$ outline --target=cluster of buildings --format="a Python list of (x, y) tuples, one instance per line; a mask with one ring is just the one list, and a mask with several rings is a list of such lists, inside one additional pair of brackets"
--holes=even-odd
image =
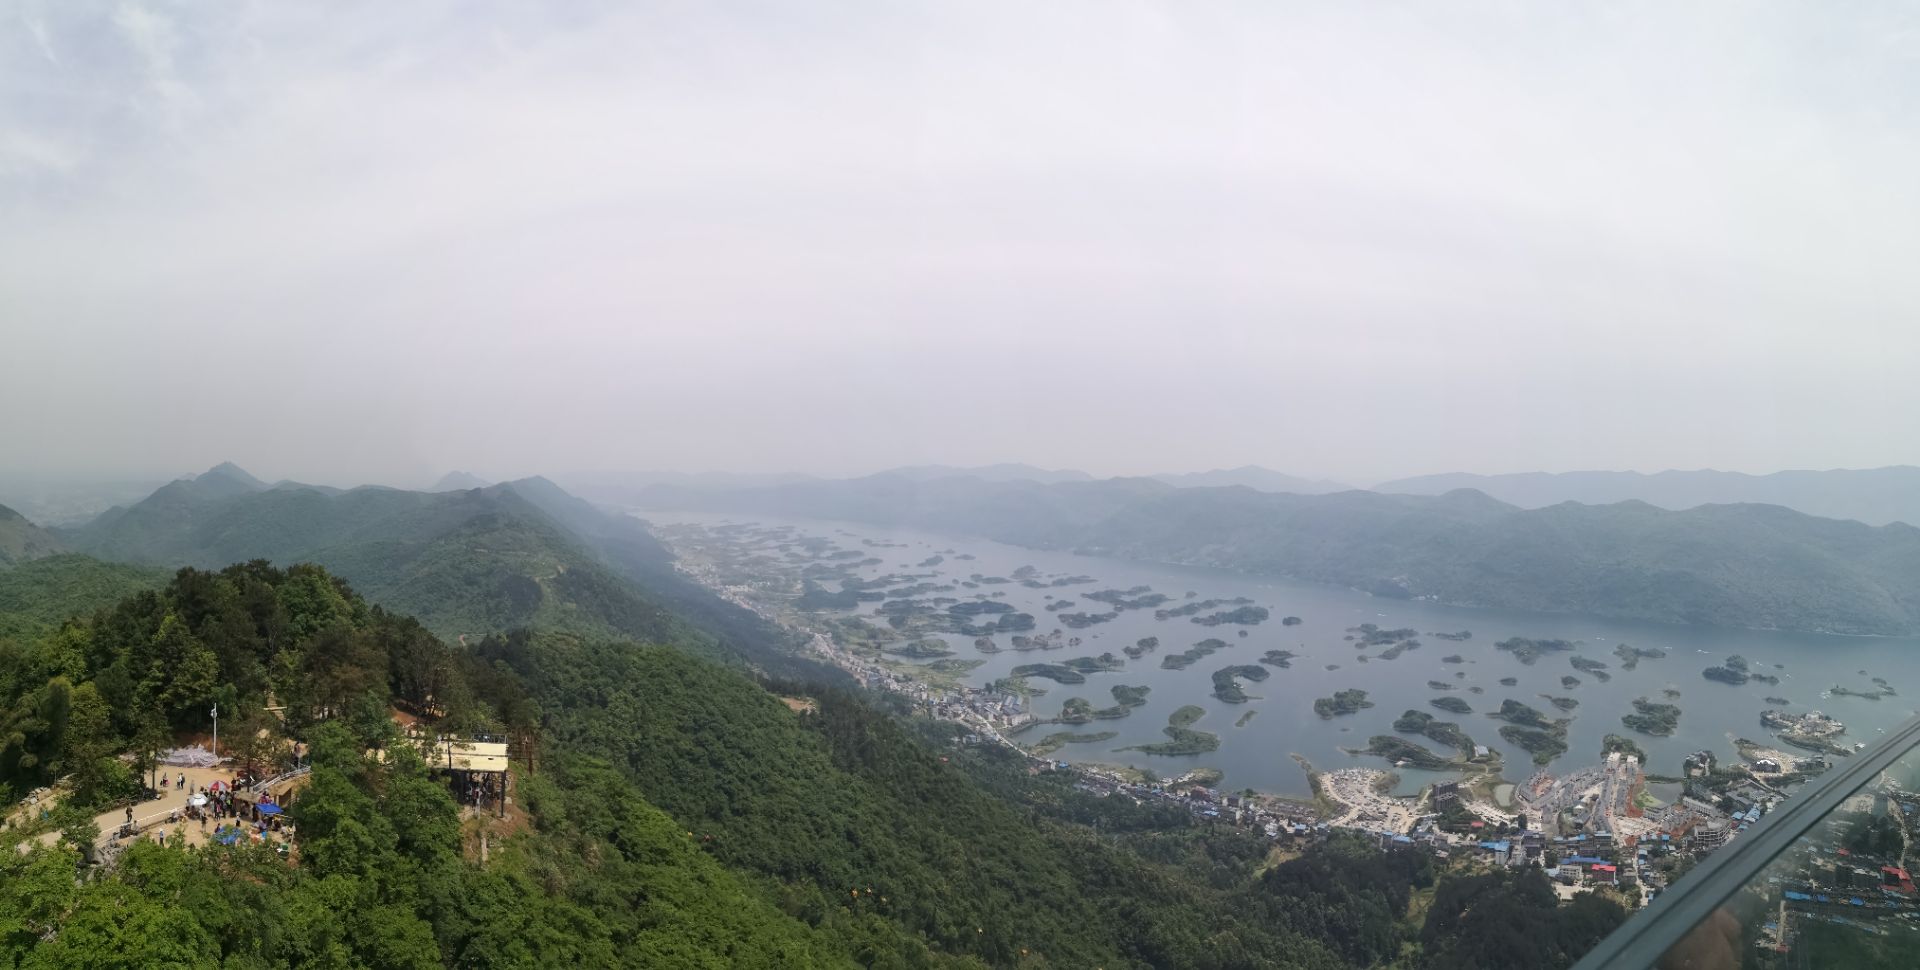
[(998, 728), (1009, 730), (1018, 730), (1035, 723), (1036, 719), (1030, 709), (1030, 701), (1023, 695), (995, 692), (990, 689), (963, 686), (959, 690), (930, 695), (923, 701), (930, 704), (934, 717), (951, 720), (981, 720)]

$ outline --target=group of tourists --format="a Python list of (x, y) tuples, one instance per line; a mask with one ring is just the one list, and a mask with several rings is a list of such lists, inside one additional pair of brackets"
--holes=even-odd
[(454, 787), (456, 799), (465, 805), (488, 810), (497, 809), (501, 785), (498, 774), (491, 772), (476, 772), (468, 775), (463, 785), (457, 782)]

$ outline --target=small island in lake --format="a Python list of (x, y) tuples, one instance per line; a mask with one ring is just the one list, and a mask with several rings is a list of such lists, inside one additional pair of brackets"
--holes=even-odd
[(1189, 601), (1177, 607), (1155, 610), (1155, 618), (1162, 621), (1174, 618), (1194, 615), (1223, 606), (1238, 606), (1251, 604), (1253, 600), (1243, 597), (1236, 597), (1229, 599), (1211, 599), (1200, 601)]
[(1541, 695), (1541, 697), (1547, 700), (1557, 708), (1563, 711), (1569, 711), (1573, 710), (1579, 706), (1579, 702), (1577, 698), (1546, 695)]
[(1096, 614), (1091, 614), (1083, 612), (1061, 612), (1056, 615), (1056, 619), (1070, 629), (1083, 629), (1115, 619), (1120, 614), (1116, 611)]
[(1431, 699), (1430, 705), (1439, 709), (1458, 715), (1464, 715), (1472, 712), (1472, 708), (1468, 702), (1460, 698), (1451, 696), (1444, 696)]
[(1219, 700), (1229, 703), (1245, 703), (1248, 699), (1239, 682), (1240, 680), (1261, 681), (1270, 676), (1270, 671), (1265, 667), (1257, 665), (1237, 665), (1224, 668), (1213, 673), (1214, 695)]
[(1191, 622), (1205, 626), (1213, 626), (1225, 624), (1257, 625), (1267, 620), (1271, 614), (1266, 608), (1257, 606), (1243, 606), (1230, 611), (1217, 612), (1209, 615), (1192, 617)]
[(1357, 641), (1357, 646), (1362, 649), (1373, 646), (1404, 645), (1407, 650), (1418, 647), (1417, 631), (1407, 628), (1388, 630), (1380, 628), (1377, 624), (1364, 623), (1348, 629), (1347, 639)]
[(1154, 608), (1171, 600), (1166, 595), (1152, 592), (1149, 586), (1142, 585), (1125, 590), (1110, 589), (1081, 594), (1087, 599), (1106, 603), (1118, 610)]
[[(1516, 677), (1501, 677), (1498, 682), (1504, 686), (1510, 687), (1517, 686), (1518, 681)], [(1576, 679), (1575, 686), (1578, 683)]]
[(1110, 651), (1097, 657), (1078, 657), (1063, 661), (1061, 665), (1082, 673), (1091, 673), (1117, 671), (1124, 668), (1125, 662), (1114, 656)]
[(1573, 650), (1576, 646), (1576, 642), (1560, 639), (1534, 639), (1515, 637), (1495, 643), (1496, 649), (1511, 653), (1524, 664), (1531, 665), (1541, 656), (1548, 652)]
[(1628, 728), (1640, 733), (1660, 737), (1671, 736), (1675, 731), (1681, 712), (1677, 706), (1653, 702), (1643, 697), (1632, 701), (1637, 713), (1622, 716), (1622, 723)]
[(1123, 648), (1123, 652), (1131, 659), (1137, 659), (1158, 648), (1160, 642), (1158, 636), (1148, 636), (1138, 640), (1135, 645)]
[(1259, 660), (1260, 663), (1267, 664), (1279, 668), (1289, 668), (1291, 659), (1297, 655), (1292, 652), (1281, 648), (1267, 651)]
[(1884, 697), (1894, 696), (1896, 692), (1883, 681), (1876, 678), (1876, 685), (1875, 689), (1868, 691), (1853, 690), (1842, 686), (1836, 685), (1827, 691), (1830, 696), (1853, 697), (1876, 701)]
[(1219, 744), (1218, 736), (1211, 733), (1193, 730), (1190, 726), (1204, 715), (1204, 709), (1194, 705), (1187, 705), (1180, 708), (1170, 715), (1168, 725), (1162, 731), (1172, 740), (1165, 742), (1141, 745), (1121, 750), (1135, 750), (1146, 754), (1175, 756), (1207, 753), (1216, 750)]
[(1323, 719), (1331, 719), (1336, 716), (1356, 713), (1360, 710), (1374, 706), (1367, 698), (1367, 691), (1359, 689), (1347, 689), (1336, 692), (1332, 697), (1317, 698), (1314, 702), (1314, 710)]
[(1537, 709), (1516, 700), (1506, 699), (1499, 710), (1487, 716), (1514, 724), (1551, 730), (1560, 723), (1549, 718)]
[(1378, 659), (1388, 661), (1396, 659), (1405, 651), (1418, 648), (1421, 644), (1418, 639), (1399, 642), (1383, 650), (1377, 655)]
[(1063, 703), (1061, 715), (1055, 719), (1058, 723), (1083, 724), (1091, 720), (1126, 718), (1133, 708), (1143, 705), (1150, 688), (1145, 686), (1115, 685), (1111, 690), (1116, 704), (1108, 708), (1094, 709), (1091, 703), (1082, 698), (1071, 698)]
[(1403, 733), (1422, 734), (1440, 743), (1458, 750), (1463, 754), (1471, 754), (1474, 748), (1474, 742), (1456, 723), (1437, 720), (1432, 715), (1416, 710), (1408, 710), (1394, 722), (1394, 729)]
[(1666, 657), (1666, 652), (1659, 648), (1638, 648), (1625, 643), (1620, 643), (1614, 648), (1614, 653), (1621, 661), (1621, 669), (1630, 671), (1635, 669), (1641, 659), (1656, 659)]
[(1819, 712), (1800, 715), (1769, 709), (1761, 713), (1760, 719), (1763, 726), (1776, 731), (1781, 741), (1804, 749), (1846, 756), (1852, 755), (1853, 750), (1838, 740), (1847, 731), (1843, 723)]
[(1606, 672), (1609, 664), (1596, 660), (1581, 656), (1570, 657), (1570, 664), (1573, 668), (1589, 675), (1602, 682), (1610, 681), (1610, 674)]
[(1555, 731), (1512, 724), (1501, 726), (1499, 733), (1503, 739), (1529, 752), (1535, 764), (1544, 766), (1568, 749), (1564, 730)]
[(1752, 673), (1748, 662), (1743, 656), (1736, 654), (1728, 657), (1723, 665), (1708, 668), (1703, 671), (1703, 676), (1708, 679), (1735, 685), (1743, 685), (1751, 680), (1755, 680), (1772, 685), (1778, 685), (1779, 679), (1776, 675)]
[(1300, 625), (1304, 622), (1301, 617), (1289, 615), (1282, 619), (1282, 626), (1295, 626)]
[(1556, 721), (1548, 718), (1541, 712), (1521, 702), (1508, 699), (1503, 701), (1501, 709), (1487, 716), (1510, 722), (1499, 729), (1500, 736), (1505, 740), (1529, 752), (1536, 765), (1545, 765), (1567, 750), (1566, 737), (1566, 721)]
[(1216, 638), (1210, 638), (1198, 642), (1191, 648), (1183, 652), (1163, 657), (1161, 665), (1163, 669), (1183, 669), (1211, 654), (1228, 646), (1226, 641)]

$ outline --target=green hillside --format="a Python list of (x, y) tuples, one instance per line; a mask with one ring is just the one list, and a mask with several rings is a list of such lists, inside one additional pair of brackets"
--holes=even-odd
[[(392, 725), (382, 717), (389, 699), (420, 701), (421, 674), (437, 671), (450, 728), (505, 730), (526, 724), (518, 692), (432, 639), (413, 621), (378, 611), (313, 566), (282, 571), (255, 564), (213, 574), (184, 572), (162, 592), (126, 601), (99, 620), (21, 648), (0, 642), (0, 716), (11, 732), (0, 745), (0, 790), (20, 791), (64, 773), (73, 793), (51, 820), (9, 830), (0, 849), (0, 962), (8, 966), (269, 966), (406, 967), (477, 966), (852, 966), (846, 943), (778, 911), (754, 883), (703, 854), (679, 825), (605, 767), (560, 751), (519, 788), (530, 824), (477, 864), (454, 800), (413, 755), (370, 761), (361, 752), (392, 743)], [(290, 809), (299, 822), (299, 865), (257, 847), (186, 849), (140, 841), (102, 877), (75, 881), (77, 855), (69, 845), (17, 847), (48, 823), (83, 845), (93, 841), (92, 812), (121, 803), (138, 784), (127, 765), (113, 756), (183, 720), (191, 722), (224, 693), (223, 707), (261, 751), (283, 732), (312, 742), (313, 780)], [(289, 706), (284, 724), (259, 709), (268, 683)], [(330, 708), (371, 714), (318, 721)]]
[[(1625, 916), (1599, 898), (1560, 912), (1539, 877), (1437, 872), (1425, 853), (1379, 853), (1367, 839), (1334, 838), (1268, 868), (1266, 840), (1230, 826), (1203, 825), (1183, 810), (1082, 793), (1067, 776), (1030, 775), (1018, 754), (951, 745), (951, 727), (896, 718), (836, 689), (787, 683), (818, 699), (817, 711), (798, 714), (743, 674), (670, 650), (546, 633), (493, 638), (469, 650), (448, 647), (413, 620), (373, 607), (314, 565), (281, 570), (256, 561), (212, 573), (184, 569), (165, 586), (26, 644), (0, 641), (0, 787), (17, 791), (64, 776), (70, 794), (48, 819), (29, 818), (0, 837), (0, 960), (9, 966), (458, 967), (472, 966), (1337, 968), (1375, 966), (1562, 967)], [(311, 743), (312, 781), (290, 804), (298, 848), (288, 860), (264, 848), (136, 844), (113, 866), (76, 881), (77, 846), (94, 844), (93, 813), (125, 804), (140, 782), (120, 753), (152, 751), (175, 729), (196, 726), (215, 699), (233, 724), (231, 753), (273, 771), (285, 738)], [(462, 816), (443, 782), (397, 741), (391, 705), (441, 710), (436, 728), (515, 738), (513, 818)], [(1510, 922), (1471, 919), (1473, 903), (1487, 890), (1514, 896), (1507, 916), (1546, 933), (1543, 944), (1516, 948)], [(1414, 909), (1413, 898), (1435, 888), (1443, 904)], [(265, 712), (269, 690), (283, 713)]]
[(0, 569), (64, 551), (66, 547), (57, 536), (37, 526), (10, 508), (0, 505)]
[(522, 628), (677, 644), (707, 655), (741, 660), (773, 673), (824, 675), (824, 669), (793, 655), (785, 635), (749, 612), (726, 603), (675, 572), (670, 555), (634, 520), (605, 514), (539, 478), (471, 490), (433, 494), (367, 486), (342, 492), (288, 484), (260, 488), (252, 477), (216, 469), (191, 480), (172, 483), (141, 503), (106, 515), (71, 534), (71, 543), (88, 553), (137, 563), (212, 568), (235, 561), (314, 562), (347, 579), (370, 602), (417, 618), (436, 634), (451, 640)]
[(167, 570), (104, 562), (77, 554), (61, 554), (33, 560), (9, 569), (0, 569), (0, 638), (48, 631), (69, 617), (88, 615), (110, 606), (139, 591), (158, 588), (166, 582)]
[(1228, 568), (1351, 586), (1386, 596), (1421, 597), (1453, 604), (1581, 613), (1681, 623), (1858, 634), (1911, 635), (1920, 630), (1920, 528), (1815, 518), (1772, 505), (1721, 505), (1672, 512), (1639, 502), (1518, 509), (1471, 490), (1424, 497), (1353, 491), (1321, 495), (1273, 494), (1242, 488), (1176, 488), (1129, 479), (1047, 485), (951, 479), (926, 484), (878, 475), (867, 479), (733, 490), (650, 488), (642, 501), (657, 507), (804, 515), (968, 533), (1022, 545)]

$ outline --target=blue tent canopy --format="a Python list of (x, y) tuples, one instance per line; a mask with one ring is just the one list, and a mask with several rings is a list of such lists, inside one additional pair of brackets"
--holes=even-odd
[(276, 815), (281, 813), (282, 809), (279, 805), (268, 803), (264, 803), (257, 806), (259, 813), (264, 816)]

